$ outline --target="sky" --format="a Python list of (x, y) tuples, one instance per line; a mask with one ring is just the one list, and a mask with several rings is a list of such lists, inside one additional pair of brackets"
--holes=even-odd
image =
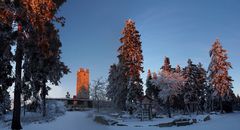
[(73, 96), (76, 92), (76, 76), (77, 70), (81, 67), (90, 69), (90, 81), (102, 78), (107, 79), (109, 71), (110, 65), (118, 62), (117, 56), (118, 54), (117, 50), (121, 44), (118, 40), (122, 37), (121, 32), (127, 19), (131, 19), (136, 22), (136, 27), (141, 35), (142, 47), (144, 59), (143, 67), (145, 72), (141, 76), (145, 83), (148, 68), (153, 72), (158, 72), (163, 63), (165, 55), (170, 58), (172, 67), (178, 65), (185, 67), (189, 58), (196, 64), (201, 61), (207, 70), (210, 60), (209, 55), (209, 51), (214, 41), (218, 38), (222, 44), (223, 48), (228, 50), (229, 60), (234, 68), (229, 71), (233, 79), (234, 92), (240, 95), (240, 63), (238, 58), (240, 57), (240, 0), (181, 0), (171, 0), (165, 1), (161, 0), (68, 0), (59, 11), (58, 15), (66, 17), (66, 25), (63, 27), (58, 26), (60, 36), (62, 43), (62, 61), (71, 68), (71, 73), (62, 77), (60, 86), (54, 86), (50, 92), (49, 97), (65, 97), (67, 90)]

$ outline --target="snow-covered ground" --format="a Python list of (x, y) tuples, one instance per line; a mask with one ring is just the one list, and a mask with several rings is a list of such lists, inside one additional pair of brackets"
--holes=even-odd
[(24, 126), (24, 130), (97, 130), (106, 129), (106, 127), (95, 123), (96, 122), (93, 122), (92, 118), (89, 117), (88, 112), (67, 112), (66, 114), (60, 117), (56, 120), (49, 123), (37, 124), (32, 124)]
[[(150, 121), (146, 121), (140, 122), (139, 120), (125, 121), (125, 124), (127, 124), (130, 126), (106, 126), (95, 123), (90, 113), (88, 112), (66, 112), (66, 114), (60, 117), (53, 121), (49, 122), (45, 122), (40, 124), (38, 123), (34, 123), (26, 125), (24, 125), (24, 129), (22, 130), (127, 130), (159, 130), (211, 130), (239, 130), (240, 126), (240, 112), (230, 113), (232, 114), (216, 115), (212, 115), (210, 121), (197, 123), (192, 125), (186, 126), (176, 127), (178, 126), (169, 127), (165, 127), (161, 128), (153, 126), (147, 126), (149, 125), (172, 120), (174, 119), (170, 119), (166, 118)], [(5, 128), (1, 128), (0, 126), (1, 130), (8, 130)], [(136, 127), (136, 126), (140, 126), (141, 127)]]
[[(42, 123), (51, 122), (65, 114), (66, 110), (65, 105), (64, 107), (64, 102), (58, 101), (47, 101), (47, 105), (46, 110), (47, 116), (43, 117), (42, 118), (42, 113), (38, 112), (32, 112), (26, 111), (25, 115), (22, 113), (24, 113), (22, 108), (21, 120), (23, 125), (23, 126), (34, 123), (35, 122)], [(10, 129), (12, 117), (12, 112), (8, 112), (8, 113), (2, 116), (0, 116), (0, 130), (4, 129)]]
[[(24, 129), (22, 130), (160, 130), (212, 130), (239, 130), (240, 128), (240, 112), (230, 113), (232, 114), (216, 115), (212, 115), (210, 121), (197, 123), (192, 125), (179, 127), (175, 126), (171, 127), (165, 127), (161, 128), (153, 126), (147, 126), (156, 123), (164, 122), (172, 119), (170, 119), (165, 118), (152, 121), (145, 121), (141, 122), (139, 121), (135, 121), (125, 122), (130, 126), (106, 126), (98, 124), (94, 122), (90, 112), (66, 112), (66, 114), (60, 117), (59, 117), (55, 120), (50, 122), (46, 122), (39, 124), (40, 123), (35, 123), (24, 125)], [(7, 128), (1, 128), (0, 124), (0, 129), (3, 130), (7, 130)], [(135, 127), (137, 126), (142, 126), (140, 127)]]

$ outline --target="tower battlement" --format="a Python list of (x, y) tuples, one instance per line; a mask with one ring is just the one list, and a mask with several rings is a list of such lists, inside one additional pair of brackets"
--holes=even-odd
[(82, 72), (89, 73), (89, 69), (80, 68), (78, 71), (78, 72)]

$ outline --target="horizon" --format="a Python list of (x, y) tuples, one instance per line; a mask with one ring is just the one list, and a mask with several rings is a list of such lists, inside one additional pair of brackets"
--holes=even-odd
[[(164, 56), (170, 57), (172, 67), (180, 66), (185, 67), (189, 58), (196, 64), (201, 62), (206, 70), (210, 62), (209, 51), (216, 38), (219, 38), (222, 45), (228, 52), (229, 60), (232, 63), (233, 69), (228, 70), (233, 79), (234, 94), (240, 94), (239, 81), (236, 80), (240, 77), (240, 64), (237, 59), (240, 55), (238, 51), (240, 39), (240, 24), (240, 18), (237, 12), (240, 12), (239, 1), (228, 2), (224, 1), (187, 1), (183, 2), (175, 1), (174, 3), (159, 1), (148, 2), (126, 1), (128, 0), (114, 2), (109, 0), (92, 2), (82, 0), (80, 1), (67, 1), (60, 10), (59, 15), (66, 17), (66, 24), (63, 28), (59, 26), (60, 36), (62, 43), (62, 60), (69, 66), (71, 73), (63, 77), (60, 86), (53, 87), (48, 97), (65, 97), (67, 90), (73, 97), (76, 87), (76, 73), (79, 68), (88, 68), (90, 71), (90, 83), (95, 80), (101, 77), (107, 79), (110, 65), (117, 62), (118, 48), (121, 44), (118, 40), (122, 37), (121, 32), (127, 19), (131, 19), (136, 23), (136, 27), (141, 35), (142, 46), (144, 61), (143, 66), (145, 71), (142, 75), (144, 89), (148, 68), (153, 72), (158, 72), (163, 64)], [(131, 8), (136, 6), (138, 8)]]

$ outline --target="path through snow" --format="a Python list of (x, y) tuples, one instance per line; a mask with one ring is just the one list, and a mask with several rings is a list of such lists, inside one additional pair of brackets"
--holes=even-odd
[(47, 123), (37, 124), (33, 124), (25, 125), (23, 130), (107, 130), (106, 126), (104, 126), (97, 124), (94, 122), (93, 122), (92, 118), (87, 115), (89, 115), (88, 112), (66, 112), (66, 114), (65, 115), (58, 118), (54, 121)]

